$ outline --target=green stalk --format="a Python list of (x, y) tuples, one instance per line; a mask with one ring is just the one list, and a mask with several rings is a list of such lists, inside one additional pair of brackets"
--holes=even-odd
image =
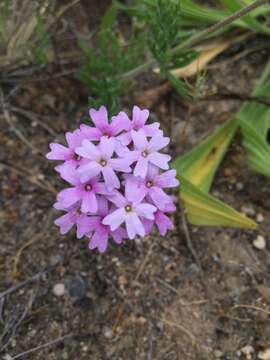
[[(171, 54), (176, 54), (191, 47), (200, 41), (205, 39), (211, 34), (215, 33), (219, 30), (223, 29), (230, 24), (236, 20), (244, 16), (260, 6), (270, 2), (269, 0), (257, 0), (252, 3), (248, 5), (231, 15), (209, 27), (197, 33), (182, 43), (178, 45), (171, 49)], [(140, 65), (134, 69), (122, 75), (123, 78), (133, 78), (139, 75), (149, 69), (157, 65), (157, 61), (153, 58)]]

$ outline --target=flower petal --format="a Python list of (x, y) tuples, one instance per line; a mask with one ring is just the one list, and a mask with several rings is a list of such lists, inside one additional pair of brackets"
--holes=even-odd
[(123, 159), (110, 159), (109, 163), (107, 164), (109, 165), (116, 171), (124, 172), (127, 173), (131, 172), (131, 168), (130, 167), (131, 163), (131, 159), (130, 159), (127, 154), (127, 158)]
[(93, 108), (89, 110), (89, 114), (96, 127), (101, 130), (108, 125), (108, 116), (107, 109), (104, 107), (106, 106), (102, 106), (97, 110), (93, 109)]
[(145, 158), (141, 156), (138, 160), (136, 165), (134, 169), (134, 175), (137, 176), (142, 177), (140, 178), (145, 178), (147, 173), (148, 165), (148, 158)]
[(134, 143), (135, 148), (139, 150), (144, 150), (147, 148), (148, 144), (146, 136), (143, 130), (141, 129), (137, 131), (132, 130), (131, 132), (131, 136)]
[(136, 212), (140, 217), (145, 218), (151, 220), (155, 219), (154, 218), (154, 214), (157, 209), (156, 208), (156, 207), (150, 204), (146, 203), (142, 203), (138, 205), (137, 205), (135, 209)]
[(100, 223), (100, 218), (96, 216), (92, 216), (82, 215), (78, 217), (77, 222), (77, 232), (76, 234), (79, 239), (81, 238), (85, 235), (95, 230)]
[(91, 127), (85, 124), (82, 124), (80, 127), (80, 128), (82, 135), (83, 139), (86, 139), (91, 141), (95, 141), (100, 139), (102, 135), (102, 132), (97, 128)]
[(163, 131), (159, 129), (160, 124), (157, 122), (155, 122), (155, 123), (144, 125), (143, 129), (147, 137), (158, 135), (158, 134), (163, 135)]
[(160, 210), (164, 210), (167, 204), (171, 202), (171, 200), (169, 196), (161, 189), (158, 187), (154, 186), (149, 190), (149, 194), (152, 200), (156, 207), (160, 209)]
[(118, 229), (112, 232), (111, 231), (111, 235), (115, 243), (120, 244), (124, 241), (122, 240), (127, 237), (127, 233), (126, 230), (121, 227), (118, 228)]
[(155, 222), (161, 235), (164, 236), (169, 229), (173, 229), (173, 224), (171, 220), (170, 220), (168, 216), (167, 216), (163, 213), (159, 211), (158, 211), (155, 217)]
[(152, 137), (149, 143), (148, 148), (150, 151), (151, 152), (158, 151), (163, 148), (169, 144), (170, 140), (168, 137), (164, 137), (163, 135), (157, 135), (153, 137)]
[(145, 123), (149, 116), (149, 111), (146, 109), (141, 110), (138, 106), (134, 106), (133, 108), (132, 117), (132, 123), (134, 128), (137, 129), (138, 129), (144, 126)]
[(115, 146), (115, 140), (111, 138), (103, 137), (102, 137), (99, 144), (99, 148), (101, 157), (107, 160), (111, 158), (113, 154)]
[(75, 148), (80, 146), (83, 139), (81, 132), (78, 128), (77, 130), (76, 130), (72, 132), (67, 132), (65, 136), (69, 147), (70, 148), (74, 150)]
[(46, 158), (50, 160), (66, 160), (70, 158), (72, 156), (73, 152), (72, 150), (60, 144), (54, 143), (49, 144), (51, 152), (50, 150), (50, 152), (46, 154)]
[(126, 224), (127, 233), (129, 238), (132, 239), (134, 239), (136, 235), (137, 234), (141, 236), (143, 236), (145, 235), (145, 231), (144, 227), (137, 214), (133, 212), (132, 212), (130, 213), (129, 213), (125, 220)]
[(121, 131), (125, 130), (129, 130), (131, 128), (131, 124), (130, 120), (125, 112), (120, 112), (117, 116), (113, 116), (112, 118), (112, 122), (110, 123), (110, 127), (112, 135), (114, 136), (118, 135)]
[(82, 195), (82, 194), (79, 188), (75, 187), (71, 187), (73, 188), (68, 188), (63, 190), (59, 192), (57, 196), (57, 200), (65, 207), (67, 208), (71, 206), (81, 199)]
[(116, 188), (120, 188), (120, 182), (118, 178), (113, 169), (109, 166), (102, 167), (102, 171), (101, 169), (104, 178), (105, 184), (108, 190), (110, 191)]
[(92, 213), (96, 213), (98, 208), (98, 205), (96, 196), (94, 192), (95, 191), (84, 191), (82, 197), (81, 211), (84, 213), (88, 213), (88, 212)]
[(94, 249), (96, 248), (102, 253), (106, 251), (108, 244), (108, 236), (109, 234), (107, 229), (103, 226), (99, 226), (90, 240), (89, 247), (90, 249)]
[(77, 148), (76, 148), (75, 152), (79, 155), (83, 157), (87, 158), (91, 160), (96, 160), (100, 158), (100, 152), (98, 148), (92, 143), (89, 141), (85, 139), (84, 141), (83, 139), (82, 146)]
[(60, 227), (60, 233), (63, 235), (67, 233), (72, 228), (76, 221), (76, 216), (70, 213), (68, 213), (56, 219), (54, 223), (58, 226)]
[(64, 164), (56, 167), (56, 169), (59, 173), (62, 179), (70, 183), (70, 184), (75, 186), (80, 184), (80, 181), (78, 172), (76, 170), (76, 166), (73, 165), (75, 164), (71, 164), (67, 162)]
[(171, 158), (170, 156), (166, 154), (162, 154), (157, 152), (155, 152), (148, 155), (149, 162), (150, 162), (155, 165), (162, 169), (167, 170), (169, 167), (168, 162), (169, 162)]
[(80, 166), (77, 171), (80, 177), (81, 182), (85, 182), (94, 177), (98, 175), (101, 171), (102, 166), (98, 163), (94, 161), (92, 161), (88, 163)]
[(125, 183), (125, 195), (126, 197), (130, 202), (137, 203), (141, 202), (142, 200), (145, 196), (147, 192), (147, 190), (145, 186), (141, 182), (139, 179), (140, 178), (132, 177), (128, 177)]
[(174, 170), (170, 170), (163, 173), (158, 176), (157, 177), (155, 182), (159, 187), (164, 188), (168, 188), (175, 187), (179, 185), (179, 181), (176, 178), (176, 170), (172, 169)]
[(98, 199), (98, 213), (103, 219), (107, 214), (108, 216), (108, 202), (106, 198), (101, 196), (99, 196)]
[(105, 225), (111, 226), (110, 227), (112, 231), (113, 231), (117, 229), (125, 220), (126, 216), (126, 212), (124, 208), (121, 208), (114, 211), (114, 212), (108, 215), (103, 219), (102, 223)]

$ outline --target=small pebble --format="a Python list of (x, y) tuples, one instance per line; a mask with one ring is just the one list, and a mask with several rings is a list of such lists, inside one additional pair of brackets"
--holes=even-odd
[(214, 352), (214, 356), (217, 358), (221, 358), (223, 356), (223, 352), (219, 350), (215, 350)]
[(257, 249), (261, 250), (265, 249), (266, 245), (266, 241), (264, 237), (262, 235), (258, 235), (256, 239), (254, 239), (253, 244), (253, 246)]
[(258, 353), (258, 359), (263, 360), (270, 360), (270, 348), (267, 349)]
[(107, 328), (106, 328), (104, 332), (104, 336), (109, 339), (113, 337), (113, 331), (111, 329)]
[(260, 213), (259, 212), (256, 216), (256, 220), (258, 223), (262, 223), (264, 220), (264, 216)]
[(86, 295), (86, 291), (87, 291), (85, 282), (81, 276), (77, 275), (75, 276), (71, 276), (66, 279), (65, 283), (70, 296), (76, 298), (81, 299)]
[(13, 358), (11, 355), (7, 354), (5, 356), (4, 354), (3, 360), (12, 360)]
[(65, 286), (63, 283), (59, 283), (55, 285), (54, 284), (53, 290), (53, 294), (58, 297), (60, 297), (64, 295), (66, 291)]
[(242, 206), (241, 208), (241, 212), (248, 216), (253, 216), (255, 215), (255, 211), (254, 208), (253, 208), (250, 206)]
[(245, 355), (247, 360), (251, 360), (252, 358), (252, 354), (254, 353), (254, 349), (251, 345), (247, 345), (242, 348), (241, 349), (242, 354), (244, 354)]
[(236, 185), (236, 189), (239, 191), (243, 190), (244, 186), (244, 184), (240, 182), (237, 182)]

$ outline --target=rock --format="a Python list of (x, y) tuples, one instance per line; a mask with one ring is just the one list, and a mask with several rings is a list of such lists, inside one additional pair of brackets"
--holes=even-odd
[(240, 182), (237, 182), (236, 185), (236, 189), (239, 191), (243, 190), (244, 186), (244, 184)]
[(113, 336), (113, 331), (111, 329), (107, 328), (105, 328), (104, 332), (104, 336), (108, 339), (112, 338)]
[(214, 356), (219, 359), (220, 358), (223, 356), (223, 352), (219, 350), (215, 350), (214, 352)]
[(249, 206), (242, 206), (241, 208), (241, 212), (248, 216), (255, 216), (255, 211), (253, 207)]
[(51, 266), (55, 266), (59, 264), (62, 260), (62, 257), (60, 255), (56, 254), (55, 255), (51, 255), (49, 258), (49, 263)]
[(258, 359), (263, 360), (270, 360), (270, 348), (267, 349), (263, 351), (260, 351), (258, 354)]
[(118, 282), (119, 286), (124, 286), (128, 284), (128, 280), (124, 275), (120, 275), (118, 278)]
[(257, 249), (261, 250), (265, 249), (266, 245), (266, 241), (264, 237), (262, 235), (258, 235), (254, 240), (253, 242), (253, 246)]
[(247, 360), (251, 360), (252, 358), (252, 354), (254, 353), (254, 349), (251, 345), (247, 345), (242, 348), (241, 349), (241, 353), (245, 355)]
[(62, 283), (58, 283), (54, 285), (53, 289), (53, 293), (56, 297), (60, 297), (64, 295), (66, 291), (65, 285)]
[(13, 358), (11, 355), (7, 354), (5, 356), (4, 354), (3, 360), (12, 360)]
[(256, 216), (256, 220), (258, 223), (262, 223), (264, 220), (264, 216), (260, 213), (259, 212)]
[(78, 299), (82, 299), (86, 294), (87, 289), (86, 288), (85, 282), (81, 276), (77, 275), (78, 276), (71, 276), (67, 278), (66, 283), (67, 289), (71, 297), (77, 298)]

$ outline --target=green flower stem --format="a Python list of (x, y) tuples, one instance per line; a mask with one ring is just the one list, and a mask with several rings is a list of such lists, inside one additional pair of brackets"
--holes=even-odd
[[(214, 33), (224, 28), (236, 20), (244, 16), (252, 11), (258, 7), (270, 2), (269, 0), (257, 0), (252, 3), (244, 7), (238, 11), (222, 20), (207, 28), (195, 34), (185, 41), (171, 49), (171, 54), (176, 54), (191, 47), (200, 41), (206, 39), (209, 35)], [(139, 75), (149, 69), (157, 65), (157, 61), (153, 58), (140, 65), (134, 69), (122, 75), (123, 78), (133, 78)]]

